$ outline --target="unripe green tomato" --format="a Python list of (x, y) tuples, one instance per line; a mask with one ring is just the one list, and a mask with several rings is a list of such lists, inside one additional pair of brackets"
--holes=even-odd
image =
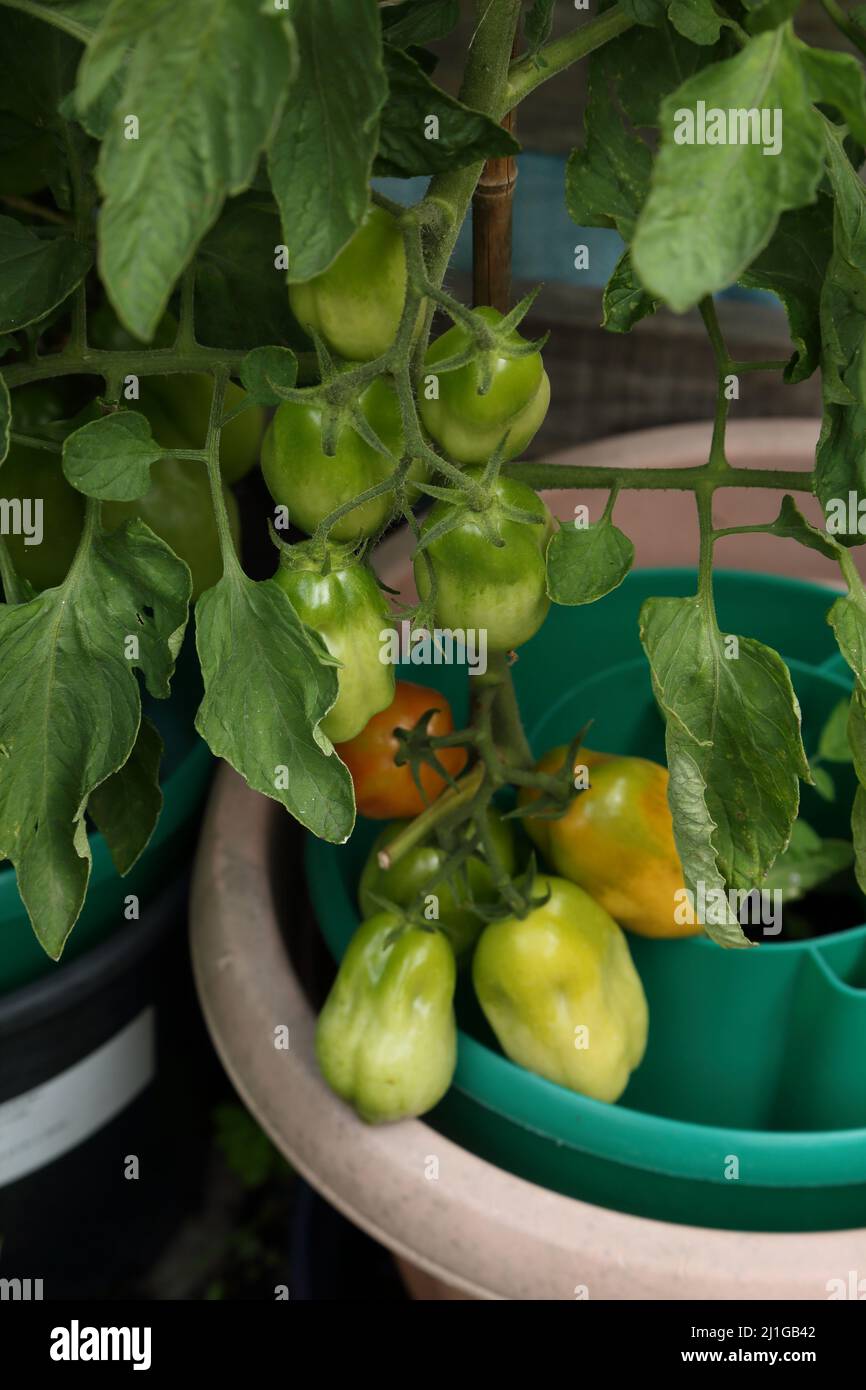
[[(139, 517), (189, 566), (192, 576), (192, 601), (220, 580), (223, 570), (217, 524), (213, 509), (207, 472), (203, 465), (193, 460), (159, 459), (151, 468), (152, 485), (144, 497), (131, 502), (104, 502), (102, 508), (102, 521), (108, 530), (114, 530), (126, 520)], [(237, 502), (227, 486), (223, 485), (223, 496), (227, 509), (231, 534), (237, 551), (240, 546), (241, 530)]]
[(361, 564), (351, 563), (342, 568), (336, 560), (327, 576), (318, 571), (281, 563), (275, 575), (276, 581), (287, 595), (299, 618), (321, 636), (330, 654), (343, 663), (338, 672), (338, 694), (336, 702), (320, 725), (322, 730), (334, 743), (353, 739), (366, 725), (372, 716), (390, 705), (395, 693), (395, 666), (380, 659), (383, 648), (380, 634), (390, 626), (390, 615), (383, 595), (371, 571)]
[(409, 926), (400, 931), (400, 918), (383, 911), (360, 925), (349, 944), (334, 984), (319, 1017), (314, 1041), (321, 1071), (329, 1086), (369, 1123), (396, 1121), (427, 1112), (441, 1099), (450, 1084), (456, 1062), (457, 1033), (453, 1006), (456, 972), (454, 953), (442, 933)]
[[(275, 502), (288, 508), (290, 522), (312, 535), (321, 520), (341, 505), (388, 477), (394, 471), (394, 461), (371, 447), (348, 423), (341, 431), (333, 457), (325, 454), (322, 448), (322, 411), (315, 407), (288, 401), (281, 403), (267, 431), (262, 449), (262, 469), (266, 484)], [(360, 397), (360, 406), (376, 435), (398, 460), (404, 448), (399, 402), (393, 389), (384, 378), (376, 378)], [(396, 504), (392, 490), (351, 510), (334, 525), (329, 534), (334, 541), (358, 540), (375, 534), (386, 525)], [(427, 471), (419, 459), (409, 469), (409, 478), (419, 480)]]
[(472, 972), (477, 999), (504, 1052), (511, 1060), (546, 1079), (597, 1100), (612, 1102), (619, 1098), (643, 1056), (648, 1034), (648, 1005), (623, 932), (610, 915), (583, 890), (563, 879), (545, 875), (537, 877), (532, 890), (535, 899), (550, 893), (546, 901), (523, 918), (512, 917), (491, 923), (483, 932), (473, 957)]
[[(139, 379), (139, 400), (125, 403), (128, 409), (141, 411), (149, 421), (154, 438), (165, 448), (202, 448), (206, 439), (213, 393), (213, 379), (207, 372), (185, 375), (144, 376)], [(222, 430), (220, 442), (220, 466), (224, 480), (231, 484), (241, 480), (258, 461), (264, 414), (262, 407), (251, 406)], [(121, 324), (107, 303), (93, 312), (88, 322), (89, 339), (93, 346), (106, 350), (124, 351), (144, 347)], [(167, 312), (160, 321), (149, 348), (164, 348), (173, 345), (178, 325)], [(246, 393), (242, 387), (229, 380), (225, 390), (223, 412), (228, 413), (245, 399)]]
[[(419, 401), (420, 414), (427, 431), (453, 461), (470, 465), (486, 462), (507, 433), (504, 457), (510, 460), (522, 453), (536, 433), (546, 416), (550, 399), (550, 382), (544, 370), (540, 351), (518, 359), (497, 356), (494, 361), (490, 387), (486, 395), (479, 394), (480, 371), (478, 361), (474, 360), (457, 369), (436, 374), (436, 364), (464, 350), (470, 344), (470, 336), (462, 326), (456, 324), (428, 347)], [(503, 316), (494, 308), (482, 307), (474, 311), (492, 324), (499, 324)], [(436, 376), (438, 399), (428, 399), (429, 376)], [(515, 345), (526, 342), (515, 329), (510, 339)]]
[[(358, 892), (358, 903), (363, 917), (382, 910), (375, 898), (385, 899), (401, 907), (409, 907), (424, 889), (438, 898), (438, 925), (447, 935), (458, 959), (465, 957), (479, 936), (483, 925), (482, 919), (464, 903), (467, 897), (465, 889), (458, 895), (449, 880), (442, 879), (430, 889), (425, 888), (447, 859), (446, 853), (436, 842), (417, 845), (406, 853), (387, 871), (379, 866), (377, 855), (411, 822), (399, 819), (386, 826), (376, 839), (361, 874)], [(489, 831), (501, 862), (510, 877), (516, 870), (515, 837), (511, 822), (503, 820), (500, 813), (491, 807), (487, 814)], [(488, 864), (477, 855), (472, 855), (463, 865), (468, 884), (470, 900), (483, 905), (494, 902), (497, 896)]]
[[(497, 548), (485, 537), (476, 513), (467, 509), (456, 526), (425, 549), (437, 579), (435, 615), (438, 627), (486, 632), (489, 651), (508, 651), (529, 640), (542, 625), (551, 604), (546, 589), (545, 552), (554, 524), (548, 508), (533, 490), (519, 481), (505, 477), (496, 482), (496, 499), (540, 516), (536, 525), (498, 517), (499, 532), (504, 544)], [(413, 564), (418, 595), (425, 601), (431, 589), (424, 554), (417, 552)], [(422, 536), (446, 518), (454, 505), (441, 499), (434, 504), (421, 528)], [(467, 477), (481, 479), (481, 469), (466, 469)], [(496, 520), (496, 501), (487, 513)]]
[(393, 216), (383, 208), (371, 204), (350, 240), (325, 271), (305, 282), (289, 285), (289, 301), (293, 313), (302, 326), (316, 330), (332, 351), (347, 359), (366, 362), (384, 353), (394, 341), (403, 310), (407, 278), (403, 237)]
[(42, 537), (38, 544), (26, 544), (24, 535), (11, 533), (4, 537), (15, 572), (30, 582), (37, 591), (59, 585), (64, 579), (75, 552), (82, 530), (85, 507), (84, 497), (69, 485), (62, 472), (60, 454), (13, 443), (6, 459), (0, 467), (0, 499), (42, 499)]
[[(139, 409), (149, 420), (154, 439), (165, 448), (203, 448), (205, 443), (213, 393), (213, 378), (206, 374), (141, 378), (140, 401), (129, 403), (129, 409)], [(225, 427), (220, 435), (220, 468), (225, 483), (234, 484), (244, 477), (258, 461), (265, 414), (261, 407), (251, 406)], [(226, 415), (247, 397), (243, 388), (231, 381), (226, 384), (223, 409)]]

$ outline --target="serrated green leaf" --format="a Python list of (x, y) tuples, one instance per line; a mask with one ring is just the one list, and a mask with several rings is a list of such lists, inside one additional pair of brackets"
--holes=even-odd
[[(379, 143), (374, 169), (379, 176), (408, 177), (450, 171), (493, 157), (505, 157), (517, 153), (521, 147), (511, 134), (487, 116), (466, 106), (437, 87), (409, 54), (385, 44), (384, 54), (390, 94), (381, 116)], [(437, 118), (438, 126), (434, 128), (429, 122), (431, 117)], [(429, 136), (435, 128), (435, 139)]]
[(866, 77), (859, 61), (851, 54), (831, 51), (798, 42), (797, 49), (805, 76), (811, 101), (834, 107), (841, 115), (854, 138), (861, 144), (866, 144)]
[(141, 671), (150, 694), (164, 699), (184, 632), (190, 592), (189, 570), (142, 522), (132, 522), (115, 532), (83, 540), (65, 582), (22, 604), (0, 606), (0, 858), (7, 857), (15, 864), (19, 892), (45, 951), (56, 960), (82, 908), (92, 861), (84, 821), (85, 808), (94, 790), (127, 762), (138, 735), (142, 709), (136, 671)]
[[(175, 284), (204, 233), (214, 224), (226, 195), (244, 190), (255, 175), (260, 154), (270, 140), (292, 78), (295, 57), (290, 24), (275, 11), (265, 12), (243, 0), (212, 0), (203, 11), (197, 0), (178, 0), (165, 11), (148, 7), (149, 26), (138, 33), (139, 0), (115, 0), (110, 16), (118, 25), (125, 16), (137, 37), (129, 62), (123, 97), (104, 136), (97, 177), (104, 197), (100, 220), (100, 276), (123, 323), (141, 339), (151, 339)], [(128, 138), (127, 116), (138, 120), (138, 138)], [(84, 85), (85, 96), (100, 84)]]
[[(821, 118), (811, 105), (792, 36), (785, 28), (755, 36), (736, 57), (720, 62), (694, 76), (663, 102), (661, 110), (662, 145), (654, 164), (651, 186), (635, 231), (632, 252), (636, 273), (648, 291), (681, 313), (704, 297), (736, 282), (769, 242), (782, 212), (813, 201), (822, 170)], [(777, 153), (766, 155), (761, 143), (723, 144), (677, 143), (678, 137), (688, 136), (687, 115), (698, 125), (698, 102), (704, 102), (704, 110), (781, 112), (784, 137)]]
[(285, 242), (289, 251), (289, 276), (292, 281), (308, 280), (328, 267), (358, 227), (369, 201), (369, 182), (378, 140), (379, 116), (389, 93), (382, 55), (382, 37), (376, 0), (293, 0), (292, 17), (297, 37), (299, 60), (297, 79), (269, 151), (269, 174), (281, 215)]
[(142, 717), (133, 750), (123, 767), (109, 777), (91, 794), (87, 806), (87, 812), (106, 841), (118, 874), (125, 875), (130, 871), (147, 846), (157, 825), (163, 802), (159, 779), (159, 771), (163, 750), (163, 742), (157, 729), (146, 717)]
[(318, 726), (338, 696), (337, 672), (322, 661), (282, 589), (272, 580), (252, 582), (235, 566), (197, 600), (196, 638), (205, 691), (195, 724), (217, 757), (224, 757), (253, 788), (280, 802), (293, 816), (320, 838), (343, 844), (354, 825), (354, 795), (350, 774)]
[(783, 213), (768, 245), (740, 277), (739, 283), (746, 288), (769, 290), (784, 304), (795, 354), (785, 369), (785, 380), (790, 383), (802, 381), (812, 374), (820, 361), (821, 345), (820, 302), (822, 285), (833, 247), (833, 205), (829, 198), (820, 194), (815, 204)]
[(68, 236), (41, 236), (9, 217), (0, 216), (0, 332), (12, 332), (40, 320), (65, 301), (84, 278), (92, 262), (90, 249)]
[(563, 526), (553, 536), (546, 551), (547, 591), (552, 601), (566, 605), (576, 605), (594, 602), (613, 590), (625, 579), (634, 562), (634, 545), (609, 519), (604, 519), (586, 527)]
[(610, 98), (606, 78), (591, 68), (588, 102), (585, 119), (585, 140), (583, 148), (572, 151), (566, 170), (566, 201), (569, 215), (580, 226), (616, 227), (625, 240), (630, 240), (649, 184), (652, 159), (649, 147), (627, 129)]
[(628, 332), (639, 321), (655, 312), (659, 304), (643, 288), (636, 279), (629, 252), (625, 251), (621, 256), (603, 292), (603, 312), (602, 327), (613, 332)]
[[(847, 406), (826, 402), (816, 454), (815, 489), (824, 510), (828, 527), (841, 544), (848, 546), (862, 544), (866, 537), (857, 530), (852, 532), (848, 528), (849, 494), (853, 492), (856, 506), (866, 498), (866, 406)], [(834, 519), (838, 511), (844, 519), (844, 524)]]
[(278, 405), (285, 398), (274, 386), (284, 389), (291, 389), (296, 383), (298, 366), (297, 359), (290, 349), (278, 347), (260, 347), (248, 354), (241, 365), (241, 380), (252, 399), (263, 406)]
[(138, 412), (120, 411), (87, 424), (66, 438), (63, 445), (62, 461), (63, 471), (70, 484), (85, 495), (102, 500), (132, 501), (144, 496), (151, 486), (150, 466), (162, 456), (162, 447), (153, 439), (148, 419)]
[[(656, 699), (665, 718), (674, 830), (688, 885), (706, 870), (711, 852), (718, 873), (727, 886), (747, 890), (761, 885), (767, 872), (788, 841), (799, 803), (799, 779), (811, 779), (800, 733), (800, 711), (787, 667), (778, 654), (750, 637), (727, 641), (718, 630), (702, 597), (649, 599), (641, 609), (640, 632), (650, 663)], [(689, 828), (678, 825), (677, 816), (687, 806)], [(710, 837), (702, 846), (700, 836)]]
[(822, 387), (825, 401), (843, 405), (866, 405), (866, 251), (862, 231), (866, 217), (866, 188), (848, 159), (843, 142), (843, 132), (822, 118), (828, 175), (834, 194), (833, 249), (822, 286), (820, 308), (822, 339)]

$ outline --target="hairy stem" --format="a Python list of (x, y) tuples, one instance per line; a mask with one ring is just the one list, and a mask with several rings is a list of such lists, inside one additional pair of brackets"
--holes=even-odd
[(591, 21), (568, 34), (546, 44), (537, 54), (521, 57), (511, 63), (502, 114), (520, 102), (538, 86), (630, 28), (635, 23), (617, 4)]

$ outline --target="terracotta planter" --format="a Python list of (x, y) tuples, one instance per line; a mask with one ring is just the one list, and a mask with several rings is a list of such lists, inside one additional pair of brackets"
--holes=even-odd
[[(286, 952), (281, 922), (287, 914), (274, 878), (281, 838), (289, 834), (285, 815), (276, 804), (251, 792), (237, 775), (223, 767), (214, 789), (197, 860), (192, 911), (192, 951), (199, 992), (216, 1047), (241, 1096), (285, 1155), (331, 1203), (397, 1255), (410, 1289), (419, 1298), (539, 1299), (823, 1299), (829, 1283), (863, 1267), (866, 1231), (793, 1234), (742, 1233), (667, 1224), (596, 1207), (533, 1185), (475, 1157), (418, 1120), (382, 1128), (368, 1128), (329, 1091), (319, 1075), (313, 1052), (314, 1014)], [(599, 452), (641, 463), (696, 463), (703, 457), (708, 429), (689, 426), (626, 437), (570, 452), (567, 461), (599, 461)], [(808, 421), (747, 424), (733, 432), (732, 462), (808, 467), (817, 431)], [(664, 563), (693, 563), (695, 550), (687, 518), (676, 493), (648, 499), (640, 494), (636, 528), (617, 507), (617, 521), (637, 541), (639, 564), (658, 560), (652, 511), (657, 508), (665, 538)], [(405, 537), (396, 536), (382, 548), (382, 573), (398, 588), (407, 577)], [(766, 568), (832, 581), (832, 569), (815, 573), (816, 555), (780, 540), (795, 567), (767, 562)], [(556, 493), (556, 511), (571, 516), (574, 498)], [(726, 524), (736, 524), (736, 496), (724, 500)], [(289, 1050), (275, 1048), (275, 1028), (289, 1029)], [(768, 518), (776, 513), (778, 498), (767, 501)], [(724, 559), (743, 566), (744, 555)], [(670, 525), (674, 511), (683, 524)]]

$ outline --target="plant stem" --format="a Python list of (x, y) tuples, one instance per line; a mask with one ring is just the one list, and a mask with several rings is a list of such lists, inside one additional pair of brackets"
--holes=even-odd
[(95, 29), (74, 19), (60, 8), (45, 4), (35, 4), (27, 0), (2, 0), (2, 4), (7, 8), (16, 9), (41, 21), (46, 22), (60, 29), (86, 45), (94, 37)]
[(473, 691), (476, 698), (488, 687), (493, 686), (495, 691), (491, 712), (491, 724), (494, 743), (497, 750), (505, 754), (505, 761), (519, 768), (531, 768), (535, 763), (522, 725), (507, 653), (494, 652), (489, 654), (487, 672), (473, 678)]
[(825, 11), (837, 27), (861, 53), (866, 53), (866, 33), (856, 24), (849, 17), (840, 5), (834, 0), (820, 0)]
[(617, 4), (586, 24), (568, 34), (550, 42), (533, 56), (525, 56), (516, 60), (509, 69), (504, 111), (519, 103), (539, 85), (633, 26), (634, 22)]
[[(674, 490), (691, 491), (707, 477), (706, 465), (665, 468), (636, 469), (605, 466), (539, 463), (506, 463), (501, 470), (502, 475), (517, 478), (536, 490), (575, 489), (593, 490), (617, 488), (636, 490)], [(814, 476), (812, 472), (728, 467), (722, 475), (713, 477), (714, 487), (757, 487), (814, 493)]]
[(449, 788), (397, 835), (378, 855), (378, 863), (383, 870), (390, 868), (406, 853), (424, 840), (435, 826), (461, 809), (475, 797), (483, 781), (485, 770), (483, 764), (478, 763), (456, 786)]

